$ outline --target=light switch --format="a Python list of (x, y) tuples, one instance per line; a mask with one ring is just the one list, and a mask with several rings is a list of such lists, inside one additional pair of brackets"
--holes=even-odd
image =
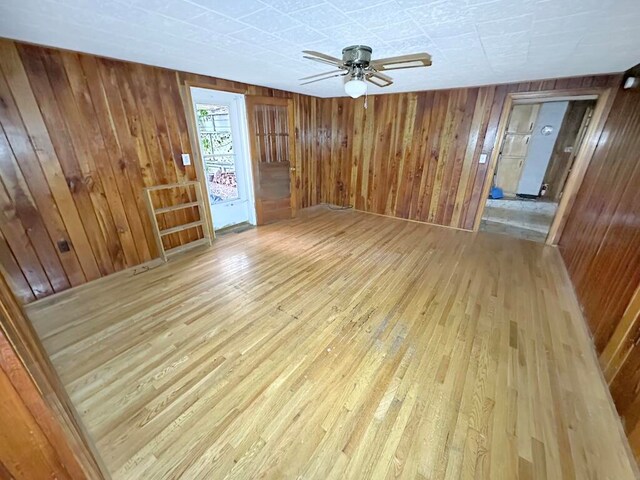
[(479, 163), (481, 164), (485, 164), (487, 160), (487, 154), (481, 154), (479, 159)]
[(182, 162), (184, 166), (191, 165), (190, 155), (188, 154), (182, 154)]

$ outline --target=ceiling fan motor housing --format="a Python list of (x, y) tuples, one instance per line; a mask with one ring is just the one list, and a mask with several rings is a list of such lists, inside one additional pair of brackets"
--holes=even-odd
[(349, 67), (354, 66), (364, 68), (368, 67), (371, 60), (372, 49), (368, 46), (362, 45), (356, 45), (347, 47), (342, 50), (343, 61), (345, 65)]

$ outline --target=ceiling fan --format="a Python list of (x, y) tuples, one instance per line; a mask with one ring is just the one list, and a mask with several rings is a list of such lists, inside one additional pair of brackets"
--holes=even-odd
[(314, 75), (302, 78), (301, 81), (307, 80), (300, 85), (303, 85), (335, 77), (349, 76), (345, 84), (345, 92), (353, 98), (358, 98), (367, 92), (367, 81), (380, 87), (385, 87), (393, 84), (393, 79), (381, 72), (390, 70), (423, 67), (427, 67), (432, 64), (430, 55), (426, 53), (419, 53), (392, 57), (375, 60), (371, 60), (372, 48), (364, 45), (356, 45), (347, 47), (342, 50), (342, 60), (316, 51), (304, 51), (304, 58), (331, 65), (339, 70)]

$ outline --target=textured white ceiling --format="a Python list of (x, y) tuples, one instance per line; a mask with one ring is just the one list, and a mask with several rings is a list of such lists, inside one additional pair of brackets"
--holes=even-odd
[(338, 57), (345, 46), (358, 43), (372, 46), (375, 58), (426, 51), (432, 54), (434, 65), (430, 68), (390, 72), (396, 82), (385, 90), (371, 85), (370, 94), (465, 86), (622, 71), (640, 62), (640, 0), (261, 0), (1, 0), (0, 5), (0, 36), (204, 74), (320, 96), (344, 96), (341, 79), (333, 79), (305, 86), (299, 86), (298, 78), (332, 69), (302, 58), (301, 49), (317, 50)]

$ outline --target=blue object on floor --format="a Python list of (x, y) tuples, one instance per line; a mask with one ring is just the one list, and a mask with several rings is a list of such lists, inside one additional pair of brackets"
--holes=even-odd
[(501, 188), (497, 187), (492, 187), (490, 191), (490, 198), (495, 199), (499, 199), (504, 197), (503, 191)]

